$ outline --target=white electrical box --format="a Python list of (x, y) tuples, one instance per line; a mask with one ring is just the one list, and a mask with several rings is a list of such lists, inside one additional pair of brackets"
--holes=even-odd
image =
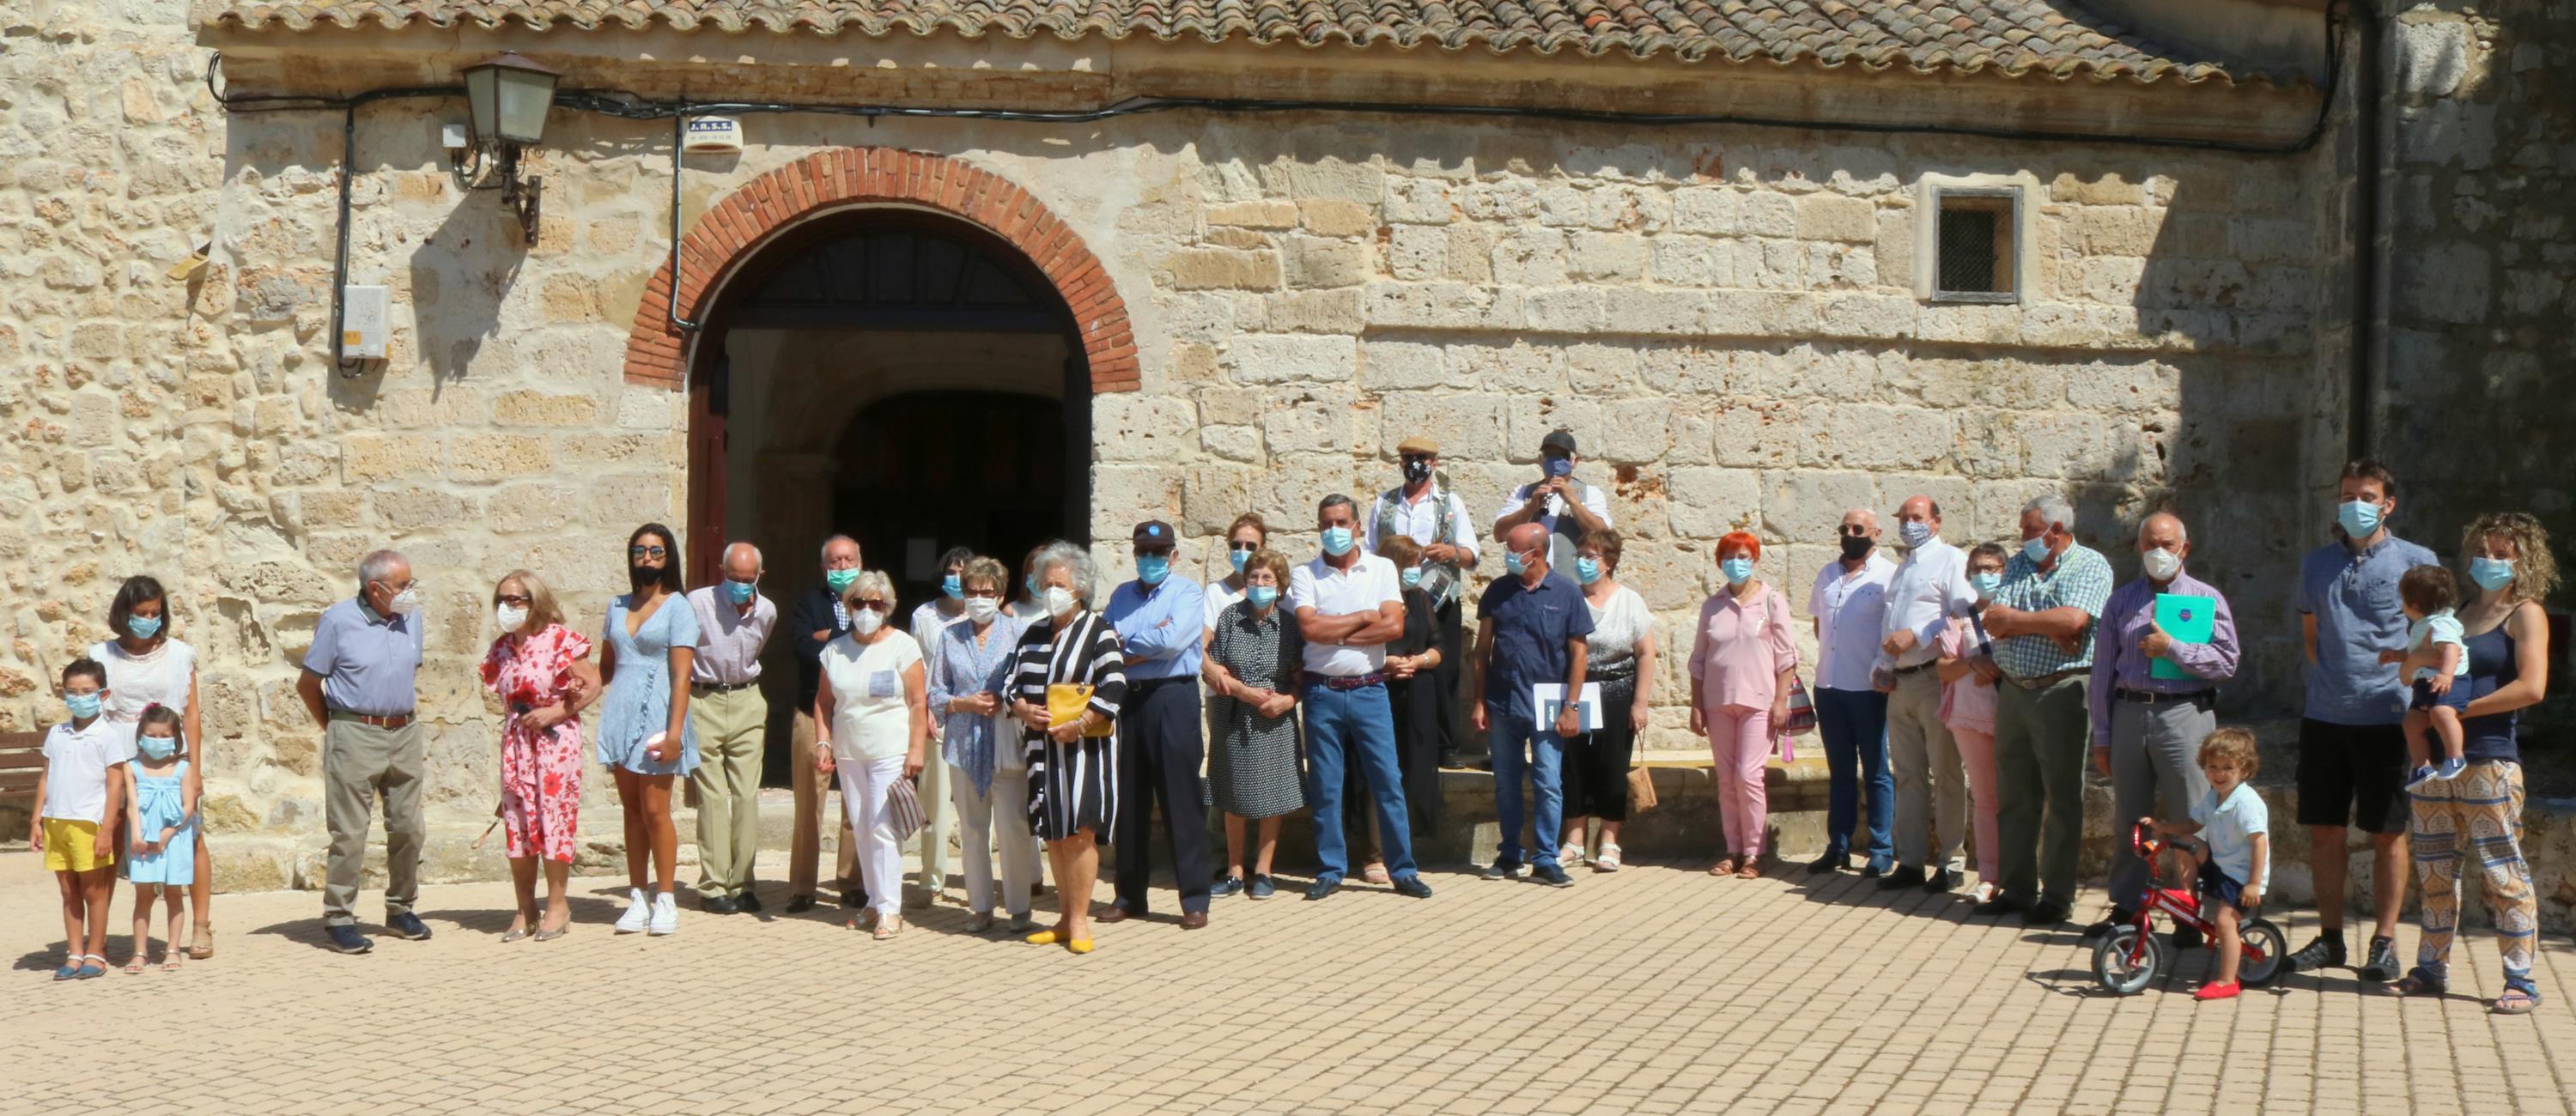
[(341, 358), (345, 360), (386, 359), (389, 328), (389, 291), (386, 286), (351, 286), (344, 287), (342, 317)]
[(738, 153), (744, 148), (740, 122), (736, 118), (717, 116), (698, 116), (689, 118), (685, 125), (684, 151), (694, 154), (715, 154)]

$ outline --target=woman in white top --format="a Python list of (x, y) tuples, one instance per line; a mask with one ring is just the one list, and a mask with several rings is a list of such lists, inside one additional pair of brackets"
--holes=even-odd
[[(1247, 512), (1237, 517), (1227, 531), (1227, 556), (1230, 568), (1226, 576), (1208, 582), (1204, 594), (1204, 629), (1212, 635), (1219, 616), (1231, 605), (1244, 599), (1247, 591), (1246, 564), (1253, 553), (1268, 546), (1266, 522), (1256, 513)], [(1217, 681), (1216, 674), (1203, 672), (1213, 687)]]
[(928, 724), (923, 654), (912, 636), (888, 624), (896, 603), (891, 578), (881, 570), (862, 571), (842, 597), (853, 628), (826, 646), (821, 655), (822, 685), (818, 688), (813, 719), (819, 731), (812, 760), (822, 774), (836, 774), (857, 848), (854, 862), (860, 868), (875, 940), (888, 940), (902, 930), (901, 846), (888, 809), (888, 794), (897, 780), (915, 778), (926, 764)]
[[(157, 580), (145, 574), (127, 578), (112, 599), (107, 623), (112, 637), (91, 647), (87, 656), (105, 665), (108, 675), (104, 718), (126, 735), (128, 755), (141, 713), (154, 704), (181, 711), (189, 790), (201, 798), (205, 760), (193, 647), (173, 638), (165, 590)], [(193, 882), (189, 885), (195, 922), (186, 956), (197, 961), (212, 958), (214, 947), (208, 907), (212, 875), (206, 841), (201, 833), (195, 842)]]
[(1582, 862), (1588, 816), (1601, 821), (1599, 852), (1590, 859), (1596, 871), (1616, 872), (1621, 865), (1618, 836), (1628, 809), (1627, 774), (1637, 733), (1646, 728), (1656, 664), (1651, 614), (1639, 593), (1614, 580), (1624, 544), (1616, 530), (1587, 530), (1576, 549), (1577, 559), (1571, 572), (1581, 585), (1595, 626), (1588, 640), (1587, 680), (1601, 685), (1602, 728), (1566, 741), (1561, 764), (1566, 828), (1559, 855), (1560, 865)]

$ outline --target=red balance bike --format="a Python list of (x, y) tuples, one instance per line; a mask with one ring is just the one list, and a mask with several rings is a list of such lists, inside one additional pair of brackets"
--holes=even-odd
[[(2150, 883), (2134, 921), (2114, 928), (2096, 944), (2092, 967), (2099, 985), (2116, 996), (2135, 995), (2154, 982), (2167, 966), (2172, 947), (2167, 939), (2153, 933), (2154, 915), (2161, 910), (2178, 925), (2199, 931), (2214, 949), (2219, 941), (2216, 926), (2199, 915), (2200, 902), (2188, 879), (2183, 889), (2161, 888), (2154, 877), (2159, 858), (2173, 842), (2157, 838), (2148, 825), (2132, 823), (2132, 850), (2149, 864)], [(2247, 917), (2240, 919), (2241, 952), (2238, 981), (2249, 988), (2267, 985), (2285, 971), (2286, 939), (2278, 927), (2261, 918)]]

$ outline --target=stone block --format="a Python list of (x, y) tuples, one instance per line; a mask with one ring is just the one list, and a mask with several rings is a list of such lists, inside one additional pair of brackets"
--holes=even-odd
[(1384, 181), (1382, 203), (1385, 220), (1392, 224), (1447, 225), (1455, 218), (1451, 199), (1452, 184), (1437, 179), (1390, 177)]
[(1449, 227), (1447, 231), (1447, 249), (1441, 269), (1441, 277), (1465, 283), (1486, 284), (1493, 282), (1493, 254), (1503, 232), (1494, 225), (1474, 224)]
[(2398, 80), (2402, 91), (2418, 97), (2439, 98), (2451, 96), (2469, 77), (2477, 76), (2484, 52), (2477, 51), (2477, 40), (2469, 24), (2458, 17), (2395, 22)]
[(1258, 463), (1262, 460), (1262, 433), (1257, 427), (1240, 425), (1202, 425), (1199, 430), (1201, 448), (1214, 456), (1231, 461)]
[(1228, 359), (1237, 383), (1272, 383), (1297, 381), (1334, 382), (1349, 380), (1354, 376), (1358, 355), (1356, 338), (1346, 336), (1257, 334), (1237, 336), (1229, 346)]
[(1669, 397), (1675, 405), (1686, 406), (1723, 396), (1729, 391), (1733, 359), (1728, 350), (1691, 344), (1656, 343), (1639, 347), (1637, 365), (1643, 383), (1651, 390)]
[(1732, 290), (1719, 290), (1708, 293), (1702, 324), (1703, 332), (1716, 336), (1771, 338), (1804, 336), (1812, 332), (1816, 322), (1816, 305), (1813, 296), (1797, 293)]
[(2075, 369), (2066, 379), (2066, 399), (2075, 406), (2096, 411), (2143, 411), (2164, 415), (2178, 411), (2181, 405), (2181, 371), (2172, 365), (2152, 360), (2121, 361), (2095, 360)]
[(1370, 340), (1361, 344), (1359, 378), (1363, 387), (1372, 391), (1395, 391), (1447, 386), (1465, 386), (1473, 382), (1471, 377), (1447, 368), (1442, 345), (1418, 341)]
[(342, 439), (342, 480), (349, 483), (383, 480), (418, 478), (435, 474), (439, 468), (440, 448), (436, 439), (426, 435), (393, 435), (353, 432)]
[[(372, 502), (382, 527), (392, 536), (400, 536), (448, 530), (481, 519), (479, 501), (451, 493), (413, 485), (380, 486), (372, 492)], [(357, 526), (353, 518), (346, 525)]]
[(1285, 277), (1289, 286), (1299, 288), (1328, 288), (1357, 286), (1372, 276), (1372, 247), (1364, 242), (1325, 239), (1301, 235), (1286, 238)]
[(1492, 272), (1497, 282), (1523, 286), (1550, 286), (1565, 283), (1568, 277), (1566, 236), (1557, 230), (1534, 227), (1520, 227), (1505, 232), (1492, 250)]
[(1113, 393), (1094, 396), (1092, 401), (1095, 451), (1103, 461), (1169, 461), (1187, 457), (1187, 449), (1196, 443), (1197, 408), (1188, 397), (1137, 393)]
[(1672, 202), (1674, 228), (1680, 232), (1707, 235), (1729, 235), (1738, 231), (1744, 206), (1743, 195), (1725, 186), (1686, 187), (1675, 192)]
[(1651, 246), (1651, 275), (1655, 282), (1669, 285), (1695, 287), (1722, 287), (1734, 284), (1734, 254), (1730, 242), (1699, 237), (1667, 234), (1653, 238)]
[(492, 398), (492, 422), (502, 426), (570, 426), (595, 424), (603, 420), (603, 409), (598, 397), (587, 394), (555, 393), (531, 390), (517, 390), (502, 393)]
[(550, 482), (506, 484), (488, 496), (485, 524), (500, 534), (521, 534), (559, 531), (577, 522), (582, 512), (581, 491), (573, 485)]
[[(1536, 463), (1541, 440), (1550, 432), (1561, 428), (1570, 431), (1588, 462), (1606, 442), (1602, 432), (1602, 403), (1591, 399), (1514, 395), (1507, 402), (1508, 433), (1505, 457), (1510, 461)], [(1598, 471), (1598, 467), (1588, 464), (1579, 468), (1580, 478), (1591, 483), (1607, 485), (1610, 479)]]
[(539, 284), (539, 309), (544, 322), (556, 324), (590, 323), (602, 320), (603, 315), (597, 282), (588, 275), (573, 273), (556, 273), (545, 277)]
[(1578, 343), (1567, 346), (1563, 351), (1571, 390), (1595, 397), (1612, 397), (1630, 394), (1638, 382), (1639, 350), (1633, 346), (1614, 343)]
[(1753, 528), (1762, 518), (1763, 473), (1750, 469), (1701, 467), (1673, 469), (1669, 485), (1668, 516), (1674, 535), (1697, 540), (1713, 540), (1733, 530)]
[(2145, 193), (2142, 185), (2128, 180), (2115, 172), (2089, 181), (2071, 173), (2057, 175), (2049, 187), (2049, 200), (2062, 204), (2118, 206), (2137, 206), (2145, 203)]
[(2070, 411), (2024, 412), (2013, 416), (2013, 424), (2025, 449), (2021, 474), (2035, 478), (2088, 479), (2096, 475), (2107, 461), (2108, 440), (2103, 419), (2090, 414)]
[(1454, 343), (1447, 348), (1446, 358), (1450, 371), (1486, 388), (1523, 393), (1543, 393), (1559, 390), (1564, 382), (1559, 367), (1559, 351), (1555, 346), (1524, 341), (1496, 342), (1479, 340)]
[(1649, 252), (1647, 238), (1633, 234), (1582, 232), (1573, 235), (1568, 270), (1569, 278), (1585, 282), (1637, 282), (1644, 280)]
[(1745, 236), (1768, 238), (1793, 238), (1797, 236), (1799, 220), (1796, 199), (1788, 195), (1769, 192), (1758, 192), (1744, 195), (1736, 231)]
[(1816, 417), (1812, 411), (1806, 417), (1804, 463), (1812, 466), (1918, 470), (1928, 469), (1947, 459), (1952, 441), (1949, 413), (1943, 410), (1838, 402), (1822, 415), (1822, 426), (1813, 425)]
[(1442, 274), (1449, 245), (1449, 231), (1436, 226), (1418, 225), (1398, 225), (1391, 230), (1385, 250), (1388, 273), (1395, 279), (1409, 281), (1436, 279)]
[(1369, 284), (1364, 294), (1369, 324), (1373, 327), (1459, 329), (1516, 329), (1523, 324), (1522, 309), (1517, 291), (1459, 283), (1400, 283), (1378, 282)]
[(1892, 339), (1912, 335), (1916, 326), (1920, 306), (1911, 295), (1853, 294), (1828, 295), (1819, 302), (1818, 331), (1823, 336)]
[(1328, 290), (1293, 290), (1264, 296), (1266, 329), (1274, 332), (1355, 335), (1365, 328), (1360, 289), (1354, 287)]
[(1610, 464), (1649, 464), (1663, 461), (1667, 450), (1667, 426), (1672, 407), (1671, 400), (1656, 398), (1613, 400), (1604, 404), (1601, 445), (1586, 448), (1593, 459)]
[(1459, 212), (1473, 221), (1518, 221), (1536, 218), (1539, 214), (1539, 187), (1536, 182), (1523, 178), (1507, 178), (1501, 180), (1475, 183), (1458, 188), (1455, 195)]
[[(1880, 509), (1874, 476), (1865, 472), (1798, 469), (1762, 471), (1763, 531), (1766, 539), (1778, 541), (1831, 540), (1844, 514), (1851, 508)], [(1781, 583), (1803, 590), (1803, 583), (1785, 582)]]
[(1352, 453), (1354, 449), (1353, 409), (1348, 401), (1339, 399), (1303, 399), (1281, 406), (1275, 406), (1262, 415), (1260, 423), (1265, 450), (1275, 456), (1303, 453)]
[(2020, 341), (2021, 312), (2019, 307), (2007, 305), (1933, 304), (1919, 307), (1915, 336), (1923, 341), (1989, 345), (2014, 345)]
[(1415, 434), (1427, 434), (1438, 441), (1445, 459), (1465, 461), (1496, 461), (1504, 457), (1505, 397), (1491, 392), (1463, 394), (1411, 392), (1389, 396), (1384, 400), (1379, 437), (1382, 444), (1391, 445)]
[(1308, 231), (1318, 236), (1333, 237), (1357, 237), (1371, 235), (1379, 228), (1375, 208), (1368, 203), (1343, 199), (1306, 199), (1298, 203), (1301, 224)]
[(445, 474), (451, 481), (478, 482), (537, 476), (548, 473), (554, 466), (552, 447), (544, 437), (517, 435), (469, 435), (452, 438), (447, 447)]
[(1175, 384), (1214, 382), (1220, 378), (1221, 357), (1217, 349), (1209, 345), (1191, 342), (1175, 342), (1172, 347), (1169, 362), (1169, 380)]
[(1167, 257), (1165, 266), (1168, 278), (1163, 285), (1176, 290), (1277, 290), (1283, 283), (1281, 259), (1277, 252), (1202, 247), (1180, 249)]
[(1597, 287), (1576, 286), (1532, 289), (1522, 294), (1527, 328), (1537, 332), (1587, 333), (1601, 330), (1605, 321), (1605, 292)]
[[(1177, 528), (1185, 535), (1215, 535), (1222, 531), (1251, 504), (1248, 470), (1218, 463), (1192, 466), (1183, 478), (1183, 512)], [(1213, 576), (1222, 577), (1227, 568), (1221, 546), (1210, 545), (1206, 550), (1210, 566), (1218, 571)]]
[(2403, 253), (2391, 263), (2400, 292), (2397, 313), (2420, 320), (2465, 325), (2482, 321), (2490, 309), (2493, 265), (2489, 250), (2474, 242), (2451, 240), (2426, 245), (2414, 253)]
[(1207, 223), (1213, 226), (1234, 226), (1270, 230), (1294, 229), (1299, 223), (1299, 207), (1297, 203), (1284, 199), (1257, 199), (1246, 201), (1219, 204), (1208, 207), (1206, 217)]
[(1635, 288), (1622, 291), (1617, 297), (1605, 301), (1603, 323), (1608, 332), (1633, 334), (1694, 335), (1704, 331), (1704, 316), (1715, 297), (1729, 293), (1663, 288)]
[(2081, 252), (2096, 255), (2143, 257), (2156, 252), (2163, 211), (2132, 205), (2078, 207), (2070, 218), (2066, 240)]
[(1865, 243), (1875, 239), (1877, 228), (1874, 206), (1867, 199), (1820, 192), (1796, 199), (1795, 235), (1801, 240)]

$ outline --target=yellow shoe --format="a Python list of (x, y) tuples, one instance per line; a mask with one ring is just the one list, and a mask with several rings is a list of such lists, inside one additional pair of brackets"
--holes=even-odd
[(1042, 946), (1056, 944), (1059, 939), (1058, 932), (1052, 929), (1032, 933), (1026, 936), (1025, 941), (1029, 944)]
[(1086, 954), (1093, 951), (1095, 947), (1093, 940), (1088, 938), (1071, 939), (1065, 944), (1070, 952), (1077, 954)]

